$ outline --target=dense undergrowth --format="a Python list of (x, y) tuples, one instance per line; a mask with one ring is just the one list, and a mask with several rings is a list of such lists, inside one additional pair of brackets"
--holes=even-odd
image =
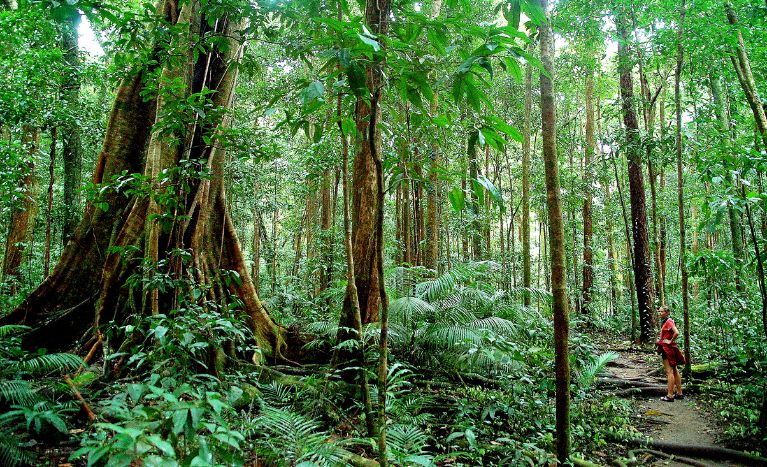
[[(74, 354), (31, 354), (20, 347), (24, 327), (2, 327), (2, 379), (0, 395), (5, 414), (1, 418), (0, 464), (9, 465), (44, 462), (53, 452), (64, 451), (71, 461), (91, 465), (128, 466), (140, 461), (145, 465), (342, 465), (363, 457), (375, 458), (374, 441), (365, 437), (364, 418), (359, 392), (326, 363), (293, 368), (286, 373), (250, 364), (247, 357), (257, 350), (234, 308), (204, 301), (195, 284), (182, 284), (189, 291), (174, 310), (128, 323), (112, 323), (104, 336), (104, 357), (86, 365)], [(464, 264), (434, 279), (423, 269), (394, 269), (386, 276), (391, 299), (391, 355), (387, 401), (389, 455), (395, 465), (545, 465), (554, 461), (553, 354), (550, 318), (546, 314), (548, 294), (535, 290), (505, 290), (493, 286), (498, 271), (494, 262)], [(584, 458), (604, 447), (610, 438), (631, 435), (628, 404), (618, 399), (592, 397), (594, 378), (612, 357), (598, 354), (589, 339), (574, 328), (571, 342), (574, 373), (574, 449)], [(334, 350), (357, 342), (335, 342), (335, 315), (309, 326), (309, 315), (291, 304), (280, 312), (293, 314), (294, 327), (302, 330), (306, 354), (325, 362)], [(378, 327), (365, 328), (366, 366), (371, 381), (375, 379)], [(519, 305), (521, 293), (530, 293), (543, 305), (525, 309)], [(72, 389), (76, 389), (97, 419), (89, 424)], [(116, 349), (108, 343), (120, 338), (124, 343)], [(373, 384), (373, 403), (379, 401)]]

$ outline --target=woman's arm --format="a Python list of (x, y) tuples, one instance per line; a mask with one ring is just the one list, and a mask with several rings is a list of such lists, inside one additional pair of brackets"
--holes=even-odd
[(674, 343), (674, 342), (680, 333), (679, 332), (677, 328), (674, 323), (671, 329), (673, 333), (671, 339), (666, 339), (668, 340), (667, 344), (671, 344)]

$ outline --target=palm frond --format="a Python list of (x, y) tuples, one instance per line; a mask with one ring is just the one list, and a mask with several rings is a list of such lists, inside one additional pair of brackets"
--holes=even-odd
[(502, 335), (509, 335), (515, 332), (516, 328), (515, 323), (501, 317), (491, 316), (491, 317), (479, 319), (472, 322), (471, 325), (479, 329), (486, 329)]
[(390, 302), (389, 307), (390, 316), (393, 322), (401, 323), (405, 327), (411, 326), (421, 321), (434, 314), (435, 310), (434, 306), (419, 298), (413, 297), (402, 297)]

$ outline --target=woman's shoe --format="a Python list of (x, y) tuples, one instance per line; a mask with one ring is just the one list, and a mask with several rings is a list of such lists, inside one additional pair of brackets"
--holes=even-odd
[(666, 395), (662, 397), (661, 396), (660, 400), (666, 402), (674, 402), (675, 399), (674, 396), (669, 397), (669, 396)]
[(674, 397), (674, 399), (683, 400), (685, 398), (683, 394), (676, 394)]

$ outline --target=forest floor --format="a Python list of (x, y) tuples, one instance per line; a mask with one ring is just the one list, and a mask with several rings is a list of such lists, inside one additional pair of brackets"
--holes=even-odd
[[(630, 395), (626, 389), (617, 389), (615, 393), (633, 399), (638, 430), (657, 441), (670, 442), (691, 446), (725, 447), (722, 442), (723, 432), (717, 425), (708, 407), (696, 394), (687, 393), (684, 400), (677, 400), (672, 403), (659, 400), (662, 394), (634, 396)], [(619, 356), (605, 371), (607, 379), (626, 382), (624, 387), (665, 387), (666, 381), (658, 356), (645, 350), (624, 350), (616, 351)], [(662, 459), (644, 453), (646, 465), (661, 466), (687, 466), (691, 464), (671, 459)], [(738, 466), (743, 464), (721, 461), (714, 461), (695, 458), (695, 460), (706, 466)]]

